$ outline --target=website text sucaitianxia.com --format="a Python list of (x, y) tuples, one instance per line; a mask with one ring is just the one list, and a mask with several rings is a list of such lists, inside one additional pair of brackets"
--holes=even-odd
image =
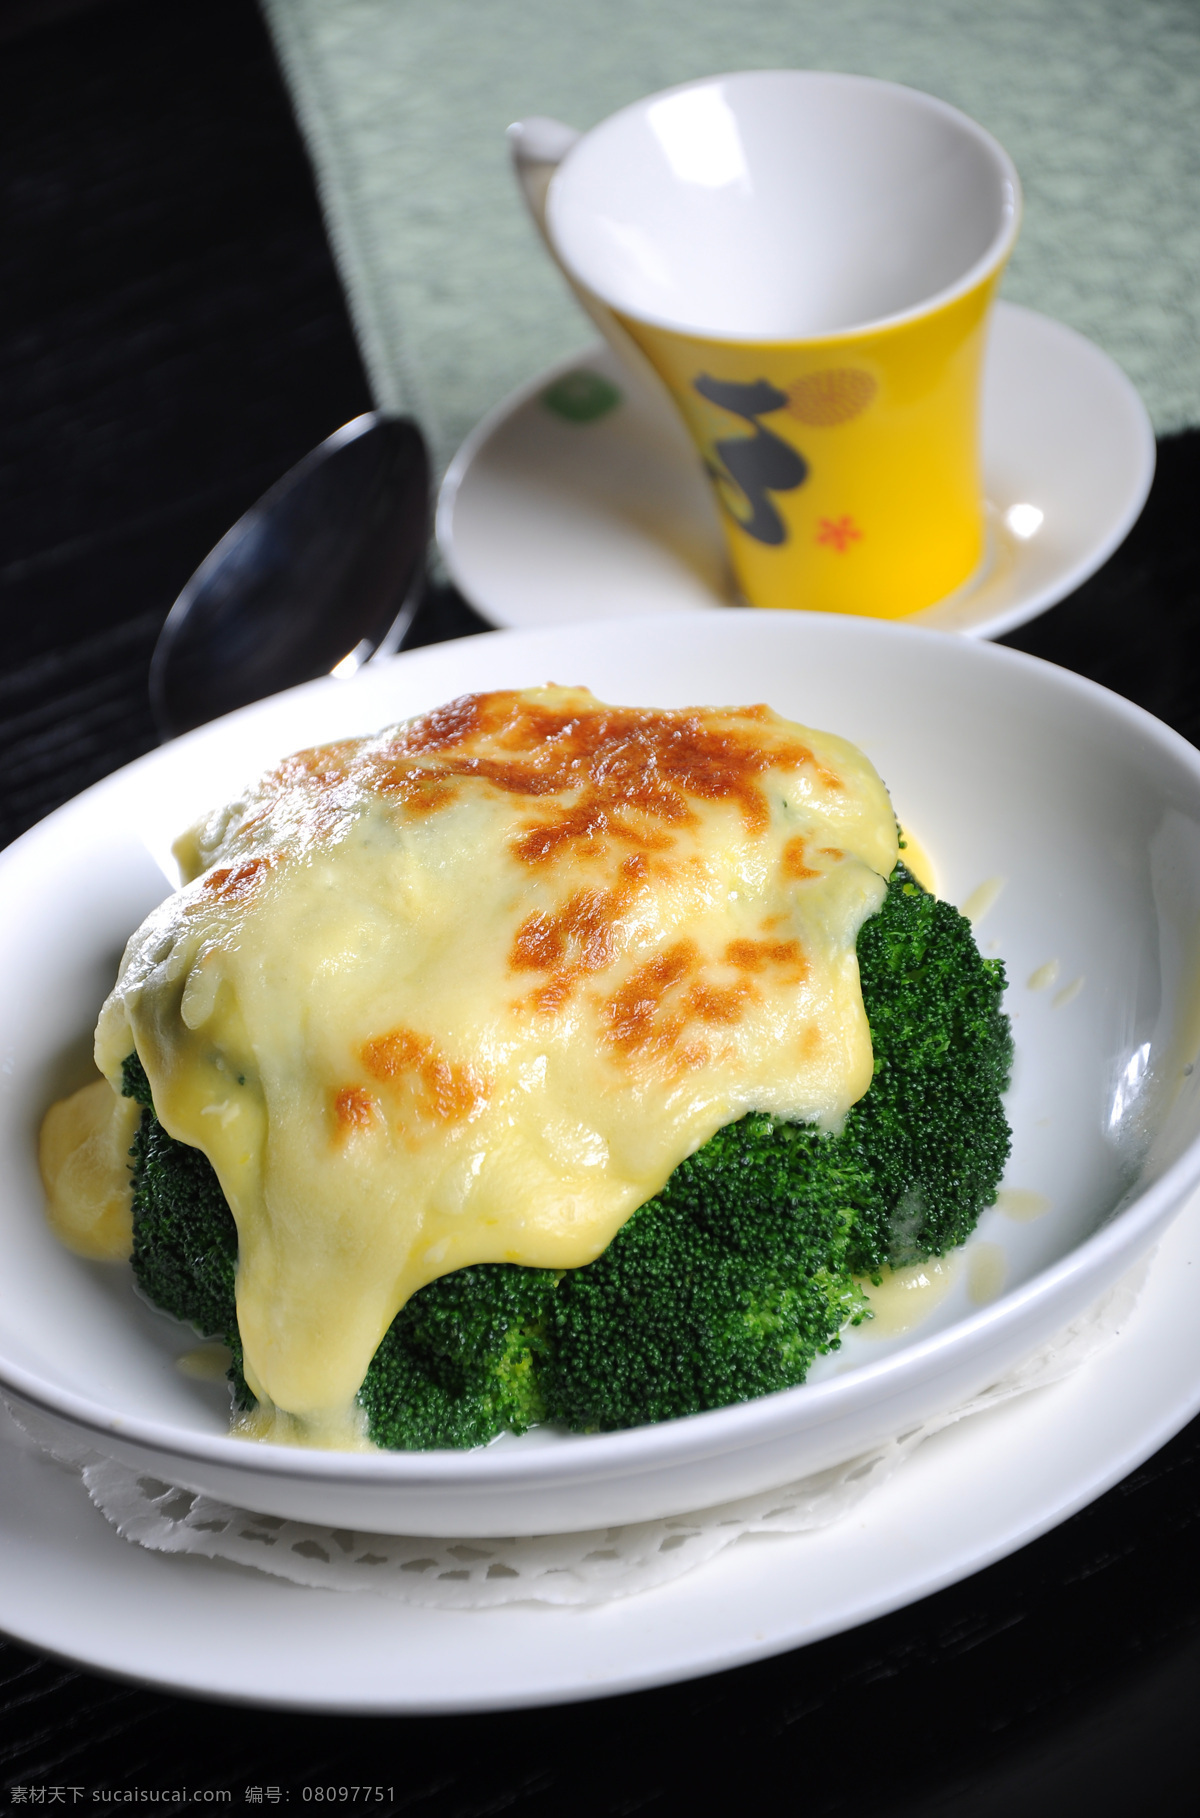
[(11, 1785), (7, 1790), (8, 1810), (29, 1806), (54, 1805), (61, 1806), (84, 1805), (114, 1806), (153, 1805), (181, 1807), (191, 1805), (232, 1805), (236, 1799), (242, 1805), (276, 1806), (289, 1803), (373, 1806), (389, 1810), (396, 1800), (393, 1786), (357, 1784), (339, 1785), (316, 1784), (293, 1787), (248, 1785), (235, 1789), (193, 1788), (91, 1788), (82, 1785), (38, 1783)]

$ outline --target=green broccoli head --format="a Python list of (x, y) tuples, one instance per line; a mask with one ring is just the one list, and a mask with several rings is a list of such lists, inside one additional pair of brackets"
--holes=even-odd
[(871, 1089), (850, 1111), (840, 1142), (853, 1148), (872, 1187), (859, 1208), (848, 1257), (853, 1271), (864, 1274), (942, 1254), (965, 1241), (995, 1195), (1010, 1151), (1010, 1132), (1002, 1101), (1011, 1073), (1013, 1050), (1009, 1024), (1000, 1007), (1006, 980), (1001, 961), (980, 957), (969, 922), (955, 908), (924, 891), (901, 864), (893, 874), (881, 912), (862, 926), (857, 947), (864, 1004), (871, 1030), (875, 1064)]
[(414, 1295), (394, 1320), (377, 1351), (360, 1392), (372, 1440), (389, 1450), (480, 1446), (504, 1430), (520, 1433), (548, 1418), (542, 1379), (550, 1351), (553, 1302), (559, 1277), (554, 1271), (491, 1263), (467, 1268), (439, 1279)]
[(675, 1170), (660, 1195), (634, 1214), (595, 1263), (564, 1275), (553, 1304), (554, 1342), (545, 1381), (550, 1417), (578, 1430), (641, 1425), (753, 1397), (801, 1382), (816, 1355), (832, 1347), (847, 1319), (861, 1315), (862, 1301), (846, 1265), (856, 1197), (865, 1195), (869, 1183), (856, 1177), (857, 1158), (810, 1128), (749, 1116), (723, 1129)]
[(923, 890), (900, 865), (878, 914), (864, 925), (858, 940), (860, 975), (875, 1057), (873, 1084), (835, 1136), (753, 1115), (725, 1128), (677, 1168), (661, 1194), (635, 1214), (596, 1263), (565, 1275), (554, 1300), (554, 1342), (545, 1376), (549, 1416), (575, 1428), (620, 1428), (716, 1407), (800, 1383), (817, 1355), (837, 1347), (842, 1328), (862, 1318), (862, 1298), (853, 1278), (941, 1253), (965, 1240), (996, 1192), (1009, 1151), (1010, 1135), (1001, 1097), (1011, 1072), (1012, 1040), (1000, 1004), (1005, 982), (1001, 963), (980, 958), (967, 919)]
[(236, 1315), (235, 1286), (238, 1246), (237, 1228), (210, 1163), (202, 1152), (171, 1138), (156, 1119), (149, 1082), (139, 1057), (133, 1052), (123, 1063), (123, 1092), (144, 1108), (133, 1146), (133, 1248), (131, 1261), (135, 1282), (146, 1300), (209, 1337), (220, 1337), (234, 1353), (229, 1377), (238, 1407), (249, 1407), (253, 1400), (242, 1376), (242, 1350)]
[[(892, 877), (882, 908), (860, 931), (857, 954), (876, 1064), (872, 1084), (836, 1135), (754, 1114), (726, 1127), (676, 1169), (659, 1195), (635, 1212), (596, 1263), (566, 1273), (493, 1263), (464, 1269), (421, 1288), (398, 1314), (372, 1361), (360, 1395), (375, 1442), (389, 1449), (465, 1447), (548, 1420), (580, 1431), (628, 1427), (698, 1412), (796, 1385), (864, 1309), (855, 1277), (943, 1252), (965, 1240), (999, 1185), (1011, 1140), (1001, 1098), (1011, 1069), (1012, 1041), (1000, 1004), (1005, 978), (999, 961), (981, 959), (965, 918), (924, 891), (900, 865)], [(234, 1300), (237, 1242), (235, 1225), (205, 1156), (169, 1138), (155, 1120), (144, 1070), (133, 1055), (126, 1064), (125, 1090), (146, 1107), (134, 1150), (134, 1272), (148, 1299), (234, 1348), (234, 1392), (246, 1403)]]

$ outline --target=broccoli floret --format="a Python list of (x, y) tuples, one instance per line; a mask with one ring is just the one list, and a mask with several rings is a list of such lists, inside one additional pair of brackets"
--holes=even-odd
[(752, 1114), (725, 1128), (675, 1170), (660, 1195), (634, 1214), (595, 1263), (564, 1275), (554, 1302), (554, 1348), (546, 1378), (549, 1416), (576, 1430), (641, 1425), (753, 1397), (801, 1382), (816, 1355), (835, 1346), (846, 1320), (861, 1316), (862, 1300), (845, 1264), (856, 1198), (866, 1195), (870, 1183), (857, 1177), (858, 1158), (815, 1130)]
[(1001, 1098), (1012, 1066), (1011, 1035), (999, 1005), (1005, 982), (1001, 963), (980, 958), (967, 919), (925, 891), (901, 865), (894, 871), (881, 911), (861, 929), (856, 951), (876, 1064), (872, 1084), (835, 1136), (753, 1115), (723, 1130), (675, 1171), (661, 1195), (634, 1215), (597, 1262), (565, 1276), (555, 1300), (555, 1345), (546, 1379), (549, 1415), (573, 1427), (615, 1429), (728, 1404), (802, 1382), (816, 1355), (837, 1347), (842, 1326), (862, 1316), (854, 1277), (942, 1253), (965, 1240), (998, 1187), (1011, 1140)]
[(955, 908), (927, 893), (900, 864), (894, 871), (881, 912), (862, 926), (857, 947), (863, 996), (876, 1061), (871, 1089), (849, 1112), (840, 1141), (855, 1148), (872, 1189), (858, 1211), (849, 1260), (854, 1272), (874, 1275), (885, 1264), (896, 1266), (943, 1254), (967, 1239), (985, 1207), (993, 1202), (1010, 1150), (1010, 1132), (1001, 1096), (1009, 1084), (1013, 1055), (1010, 1027), (1000, 1007), (1006, 980), (1001, 961), (980, 957), (969, 922)]
[(248, 1408), (253, 1402), (242, 1372), (242, 1349), (235, 1308), (235, 1282), (238, 1248), (237, 1228), (210, 1163), (202, 1152), (170, 1137), (155, 1117), (149, 1081), (136, 1052), (123, 1062), (123, 1092), (144, 1107), (131, 1151), (133, 1162), (133, 1235), (132, 1268), (137, 1287), (151, 1303), (197, 1329), (203, 1336), (221, 1338), (234, 1354), (229, 1376), (237, 1405)]
[(559, 1272), (502, 1264), (472, 1266), (435, 1281), (413, 1296), (396, 1318), (377, 1351), (360, 1393), (374, 1442), (391, 1450), (477, 1446), (506, 1430), (519, 1434), (548, 1417), (541, 1379), (548, 1356), (551, 1313)]
[[(461, 1270), (421, 1288), (399, 1313), (377, 1351), (360, 1394), (373, 1439), (390, 1450), (472, 1446), (548, 1419), (582, 1431), (644, 1424), (746, 1399), (802, 1382), (815, 1357), (838, 1346), (841, 1329), (863, 1317), (863, 1297), (854, 1277), (943, 1252), (965, 1240), (998, 1187), (1010, 1145), (1002, 1098), (1013, 1059), (1000, 962), (980, 957), (965, 917), (925, 892), (901, 864), (893, 873), (881, 911), (860, 930), (857, 955), (876, 1062), (873, 1083), (835, 1136), (754, 1113), (723, 1129), (677, 1168), (659, 1195), (635, 1212), (596, 1263), (566, 1273), (494, 1263)], [(230, 1379), (246, 1403), (233, 1298), (237, 1232), (206, 1157), (166, 1136), (154, 1118), (144, 1071), (133, 1055), (126, 1064), (126, 1090), (147, 1107), (134, 1149), (134, 1269), (143, 1291), (156, 1304), (229, 1343), (236, 1354)]]

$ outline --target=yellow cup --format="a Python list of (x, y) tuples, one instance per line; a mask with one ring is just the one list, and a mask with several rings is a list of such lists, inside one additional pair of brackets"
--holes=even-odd
[(549, 245), (588, 310), (626, 361), (662, 380), (687, 424), (719, 499), (733, 567), (744, 597), (753, 605), (901, 617), (933, 604), (967, 585), (984, 558), (985, 536), (980, 460), (981, 378), (989, 309), (1020, 220), (1020, 182), (1006, 153), (977, 124), (938, 100), (892, 84), (824, 72), (772, 71), (725, 76), (671, 90), (624, 109), (581, 138), (550, 120), (530, 120), (511, 130), (518, 171)]

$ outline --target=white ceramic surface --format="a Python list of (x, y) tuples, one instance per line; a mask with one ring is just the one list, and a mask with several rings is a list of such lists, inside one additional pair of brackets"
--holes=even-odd
[[(1163, 1230), (1200, 1174), (1200, 1072), (1185, 1074), (1200, 1047), (1197, 930), (1200, 925), (1200, 754), (1141, 711), (1068, 673), (993, 646), (871, 621), (788, 614), (729, 614), (488, 637), (423, 650), (365, 670), (352, 682), (317, 682), (189, 735), (103, 782), (23, 838), (0, 860), (0, 950), (10, 957), (0, 982), (0, 1142), (8, 1164), (0, 1210), (0, 1384), (102, 1436), (108, 1449), (142, 1469), (259, 1509), (367, 1529), (468, 1535), (579, 1529), (705, 1505), (776, 1484), (855, 1452), (978, 1389), (1079, 1312)], [(125, 1271), (86, 1265), (61, 1250), (42, 1224), (33, 1138), (44, 1105), (83, 1076), (89, 1029), (127, 933), (162, 894), (170, 839), (190, 818), (278, 755), (308, 742), (371, 729), (465, 690), (550, 680), (588, 682), (603, 699), (662, 704), (769, 699), (784, 713), (855, 739), (887, 778), (899, 815), (933, 854), (942, 893), (956, 902), (1003, 877), (980, 937), (1008, 962), (1018, 1056), (1010, 1107), (1015, 1139), (1007, 1183), (1050, 1202), (1045, 1217), (1021, 1224), (989, 1211), (973, 1243), (1001, 1251), (1007, 1292), (986, 1307), (970, 1303), (971, 1270), (913, 1338), (892, 1347), (859, 1333), (803, 1388), (652, 1429), (568, 1439), (541, 1432), (476, 1453), (351, 1456), (252, 1446), (227, 1438), (220, 1399), (174, 1371), (188, 1337), (132, 1299)], [(1053, 991), (1025, 984), (1054, 962), (1060, 974)], [(1139, 1169), (1139, 1191), (1112, 1218)]]
[(604, 303), (638, 319), (685, 332), (731, 339), (797, 340), (901, 321), (965, 292), (1005, 262), (1016, 236), (1021, 188), (1010, 158), (980, 126), (946, 104), (912, 89), (860, 76), (802, 70), (748, 71), (704, 79), (642, 99), (604, 120), (572, 146), (549, 185), (545, 228), (566, 270)]
[[(657, 390), (633, 380), (608, 349), (599, 346), (542, 374), (486, 417), (459, 450), (443, 482), (437, 513), (437, 541), (454, 583), (490, 621), (505, 627), (568, 625), (590, 619), (735, 606), (718, 510), (689, 438)], [(978, 581), (955, 598), (919, 613), (910, 623), (977, 637), (997, 637), (1035, 616), (1083, 583), (1123, 540), (1142, 509), (1155, 468), (1154, 436), (1145, 408), (1129, 380), (1094, 344), (1046, 316), (1000, 301), (995, 309), (985, 374), (983, 418), (985, 489), (990, 509), (990, 557)], [(547, 408), (543, 394), (562, 374), (580, 370), (601, 376), (622, 394), (619, 405), (591, 422), (570, 422)]]
[(823, 1531), (739, 1544), (690, 1575), (642, 1596), (591, 1609), (512, 1606), (477, 1613), (402, 1606), (379, 1594), (319, 1592), (209, 1560), (150, 1554), (120, 1539), (89, 1502), (77, 1477), (4, 1439), (0, 1413), (0, 1627), (35, 1649), (175, 1691), (273, 1706), (364, 1714), (470, 1711), (580, 1700), (681, 1680), (769, 1656), (854, 1626), (963, 1578), (1055, 1526), (1135, 1468), (1200, 1408), (1200, 1323), (1192, 1316), (1200, 1253), (1200, 1199), (1194, 1199), (1160, 1245), (1133, 1318), (1109, 1351), (1070, 1379), (937, 1435), (847, 1519)]

